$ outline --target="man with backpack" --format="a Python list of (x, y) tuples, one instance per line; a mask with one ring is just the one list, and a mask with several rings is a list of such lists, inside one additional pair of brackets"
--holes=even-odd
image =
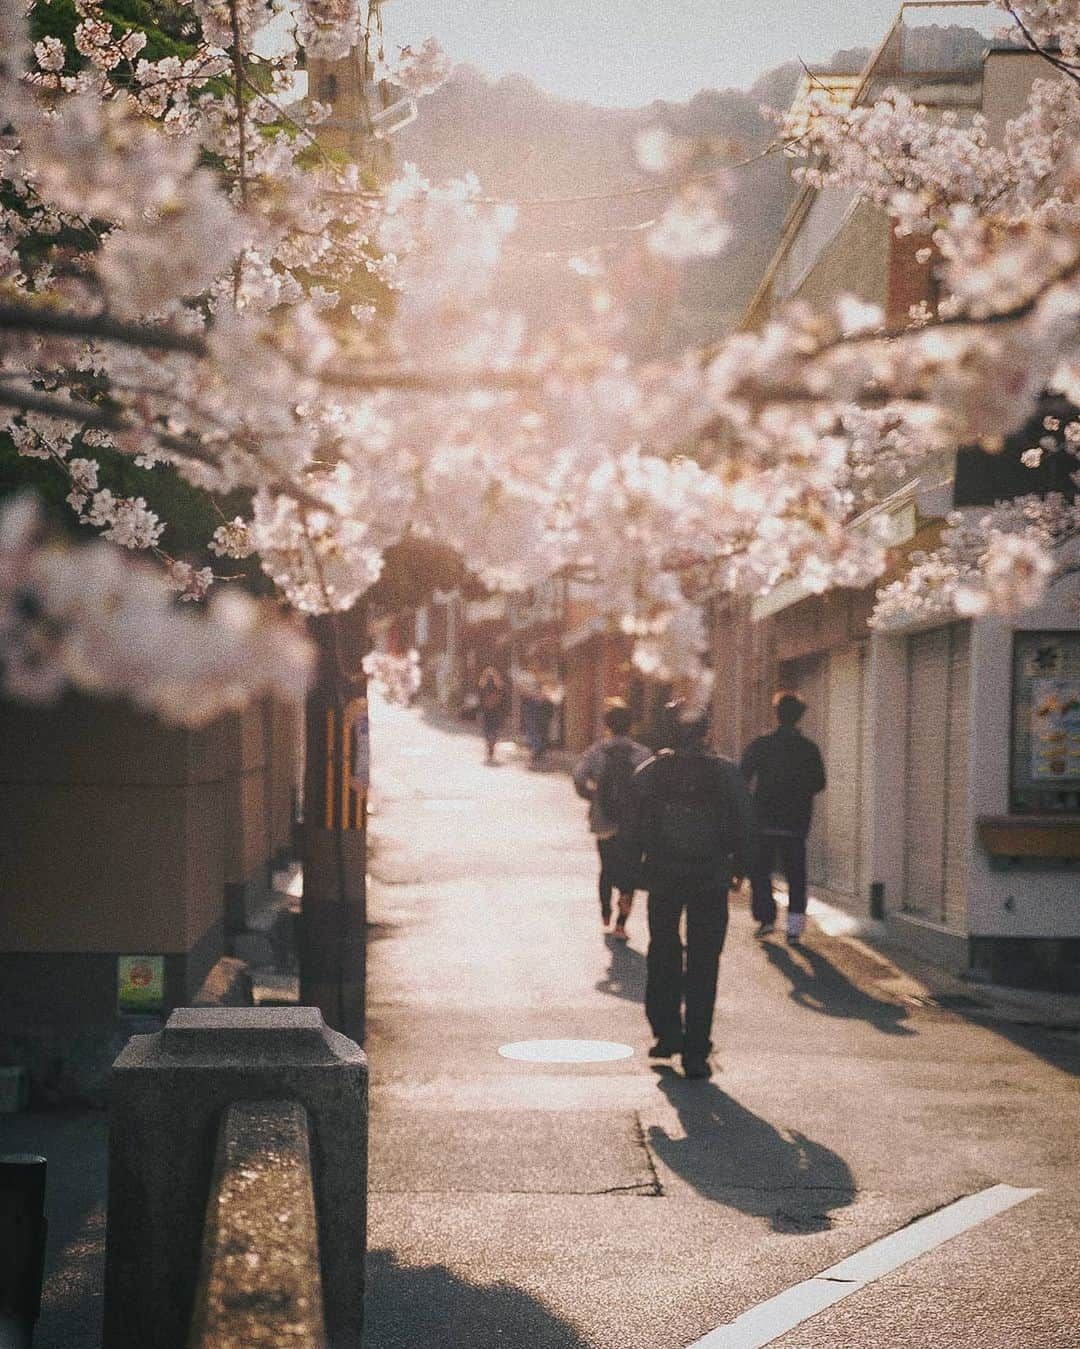
[(806, 841), (811, 821), (814, 796), (826, 787), (826, 775), (819, 747), (797, 727), (807, 705), (796, 693), (780, 690), (771, 700), (778, 724), (773, 732), (756, 738), (745, 750), (740, 765), (745, 784), (752, 787), (752, 806), (756, 835), (750, 870), (753, 915), (758, 924), (755, 934), (760, 939), (774, 932), (777, 910), (771, 878), (778, 859), (788, 885), (787, 941), (798, 945), (806, 925), (807, 889)]
[(599, 891), (602, 925), (606, 931), (611, 918), (613, 889), (618, 892), (617, 922), (609, 935), (618, 940), (627, 940), (626, 923), (638, 883), (640, 851), (634, 831), (635, 804), (634, 775), (636, 768), (650, 757), (650, 750), (629, 737), (633, 714), (621, 699), (608, 699), (604, 716), (606, 736), (587, 750), (574, 769), (573, 780), (577, 793), (589, 802), (589, 826), (597, 841), (600, 859)]
[[(638, 829), (643, 851), (643, 879), (648, 892), (649, 947), (647, 956), (646, 1013), (656, 1039), (649, 1057), (669, 1058), (681, 1053), (684, 1073), (687, 1078), (707, 1078), (719, 961), (728, 925), (728, 893), (745, 873), (750, 837), (749, 806), (737, 765), (707, 749), (708, 712), (677, 701), (665, 708), (670, 746), (649, 759), (635, 774)], [(680, 921), (686, 912), (686, 952), (680, 939)]]

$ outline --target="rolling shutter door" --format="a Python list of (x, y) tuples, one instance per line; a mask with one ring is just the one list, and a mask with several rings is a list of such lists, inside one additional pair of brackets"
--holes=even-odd
[(940, 909), (943, 881), (942, 827), (945, 811), (946, 730), (949, 639), (948, 628), (941, 628), (907, 638), (906, 778), (904, 812), (904, 909), (936, 920)]
[(904, 825), (904, 909), (935, 922), (963, 926), (964, 866), (967, 849), (967, 749), (969, 702), (970, 637), (968, 626), (957, 624), (910, 636), (907, 640), (907, 684)]
[(968, 806), (968, 749), (970, 734), (970, 624), (959, 624), (951, 627), (948, 736), (948, 758), (943, 899), (943, 923), (959, 932), (967, 929), (966, 873), (971, 843)]
[(822, 747), (826, 765), (827, 790), (816, 802), (815, 811), (825, 818), (825, 883), (828, 889), (841, 895), (856, 896), (860, 893), (860, 862), (862, 838), (862, 808), (861, 773), (864, 705), (863, 694), (863, 657), (861, 648), (853, 648), (831, 654), (828, 669), (827, 728)]

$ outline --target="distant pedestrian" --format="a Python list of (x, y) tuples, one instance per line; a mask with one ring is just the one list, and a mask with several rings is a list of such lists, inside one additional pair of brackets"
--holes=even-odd
[(635, 769), (650, 757), (651, 751), (631, 738), (632, 712), (621, 699), (609, 699), (603, 719), (607, 734), (583, 754), (573, 771), (573, 781), (578, 794), (589, 802), (589, 826), (597, 841), (600, 861), (599, 895), (602, 924), (606, 930), (611, 920), (613, 890), (618, 894), (617, 918), (610, 935), (618, 940), (627, 940), (626, 923), (639, 882), (641, 851), (635, 828)]
[(754, 740), (743, 754), (740, 767), (751, 794), (755, 839), (750, 869), (753, 915), (758, 924), (755, 935), (762, 938), (774, 932), (777, 914), (772, 877), (778, 862), (788, 887), (787, 940), (795, 945), (800, 941), (806, 926), (807, 888), (806, 841), (811, 822), (814, 796), (826, 787), (826, 775), (819, 747), (797, 728), (807, 704), (794, 692), (781, 690), (771, 700), (778, 724), (775, 730)]
[[(638, 825), (643, 851), (643, 879), (648, 892), (649, 948), (647, 958), (646, 1012), (656, 1039), (649, 1056), (666, 1059), (681, 1053), (684, 1072), (690, 1079), (710, 1076), (711, 1033), (720, 957), (728, 925), (728, 892), (745, 873), (750, 825), (745, 788), (735, 764), (707, 750), (708, 712), (674, 701), (665, 710), (670, 746), (646, 761), (635, 774)], [(680, 921), (686, 912), (686, 952), (680, 939)]]
[(543, 766), (550, 742), (551, 726), (556, 707), (555, 697), (551, 686), (535, 676), (521, 692), (521, 713), (522, 729), (531, 754), (531, 766), (538, 768)]
[(509, 686), (503, 675), (494, 666), (487, 666), (480, 675), (476, 690), (477, 707), (486, 746), (486, 762), (494, 763), (496, 743), (508, 710)]

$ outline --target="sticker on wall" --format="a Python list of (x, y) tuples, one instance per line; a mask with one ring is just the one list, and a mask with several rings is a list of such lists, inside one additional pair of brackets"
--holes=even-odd
[(1048, 641), (1035, 645), (1024, 653), (1023, 662), (1023, 673), (1025, 678), (1056, 677), (1063, 673), (1063, 649), (1060, 643), (1053, 641)]
[(131, 955), (117, 957), (117, 1008), (120, 1013), (153, 1013), (162, 1011), (164, 1007), (164, 957), (159, 955)]
[(1034, 781), (1041, 781), (1080, 777), (1080, 679), (1037, 679), (1032, 682), (1031, 776)]

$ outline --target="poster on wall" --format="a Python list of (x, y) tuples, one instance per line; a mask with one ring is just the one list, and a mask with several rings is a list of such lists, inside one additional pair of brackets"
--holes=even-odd
[(1074, 679), (1034, 679), (1032, 685), (1031, 775), (1033, 782), (1053, 781), (1080, 777), (1080, 678)]
[(126, 955), (118, 957), (117, 968), (117, 1010), (122, 1013), (153, 1013), (162, 1011), (164, 1006), (164, 957), (159, 955)]
[(1014, 638), (1013, 693), (1013, 739), (1011, 809), (1018, 812), (1080, 812), (1080, 632), (1020, 632)]

